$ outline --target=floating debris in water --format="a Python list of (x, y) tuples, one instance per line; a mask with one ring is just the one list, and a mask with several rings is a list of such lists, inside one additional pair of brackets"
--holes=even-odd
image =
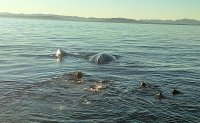
[(172, 94), (173, 96), (179, 94), (183, 94), (183, 93), (175, 89), (173, 89)]
[(142, 83), (141, 81), (140, 88), (147, 88), (148, 87), (147, 83), (143, 81)]
[(90, 86), (90, 91), (97, 92), (99, 92), (104, 88), (102, 84), (96, 84), (98, 85), (94, 85)]
[(83, 79), (84, 74), (80, 71), (76, 71), (69, 74), (69, 81), (75, 81), (77, 83), (83, 83), (84, 81), (84, 77)]
[(83, 77), (83, 73), (79, 71), (77, 71), (73, 73), (74, 77), (78, 79), (82, 79)]
[(155, 93), (155, 98), (158, 99), (164, 99), (165, 98), (161, 92), (160, 92), (156, 94)]
[(93, 92), (100, 92), (107, 87), (106, 86), (105, 84), (108, 82), (105, 80), (104, 81), (100, 81), (100, 83), (98, 83), (89, 87), (87, 90)]

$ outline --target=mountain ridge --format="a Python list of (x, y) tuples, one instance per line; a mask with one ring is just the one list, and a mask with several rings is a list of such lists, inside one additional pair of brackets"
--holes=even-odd
[(125, 18), (117, 17), (119, 18), (99, 18), (91, 17), (85, 18), (87, 17), (70, 16), (61, 15), (51, 14), (26, 14), (20, 13), (22, 14), (16, 14), (4, 12), (5, 13), (0, 13), (0, 17), (18, 18), (36, 19), (42, 19), (57, 20), (74, 21), (94, 22), (99, 22), (116, 23), (130, 23), (147, 24), (163, 24), (180, 25), (200, 25), (200, 21), (198, 20), (193, 19), (189, 19), (183, 18), (185, 19), (172, 20), (168, 20), (150, 19), (142, 19), (138, 20)]

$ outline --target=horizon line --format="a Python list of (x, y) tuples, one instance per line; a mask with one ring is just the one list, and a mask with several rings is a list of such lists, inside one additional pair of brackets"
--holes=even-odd
[(117, 18), (115, 19), (119, 18), (124, 19), (139, 20), (154, 20), (167, 21), (167, 20), (172, 21), (181, 20), (188, 19), (191, 20), (189, 19), (193, 20), (200, 21), (199, 19), (189, 18), (183, 17), (185, 18), (170, 19), (154, 19), (156, 18), (148, 19), (136, 19), (132, 18), (120, 17), (88, 17), (73, 15), (69, 15), (57, 14), (53, 14), (47, 13), (49, 14), (45, 13), (47, 14), (43, 13), (20, 13), (6, 12), (0, 12), (0, 14), (9, 14), (24, 15), (22, 14), (27, 15), (52, 15), (63, 16), (67, 16), (65, 17), (69, 16), (74, 17), (89, 18), (104, 19), (108, 19)]

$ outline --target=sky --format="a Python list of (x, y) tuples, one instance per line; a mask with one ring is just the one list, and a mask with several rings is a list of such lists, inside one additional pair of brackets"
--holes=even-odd
[(72, 16), (88, 17), (107, 18), (113, 18), (118, 17), (134, 19), (159, 19), (164, 20), (168, 19), (173, 20), (186, 18), (200, 20), (200, 0), (0, 0), (0, 12), (20, 13), (31, 14), (54, 14)]

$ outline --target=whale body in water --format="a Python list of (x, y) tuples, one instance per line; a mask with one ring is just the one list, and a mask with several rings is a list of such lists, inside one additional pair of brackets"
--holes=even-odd
[(89, 62), (100, 64), (104, 64), (109, 63), (113, 61), (116, 61), (116, 57), (110, 54), (104, 53), (98, 53), (100, 54), (96, 54), (90, 57)]

